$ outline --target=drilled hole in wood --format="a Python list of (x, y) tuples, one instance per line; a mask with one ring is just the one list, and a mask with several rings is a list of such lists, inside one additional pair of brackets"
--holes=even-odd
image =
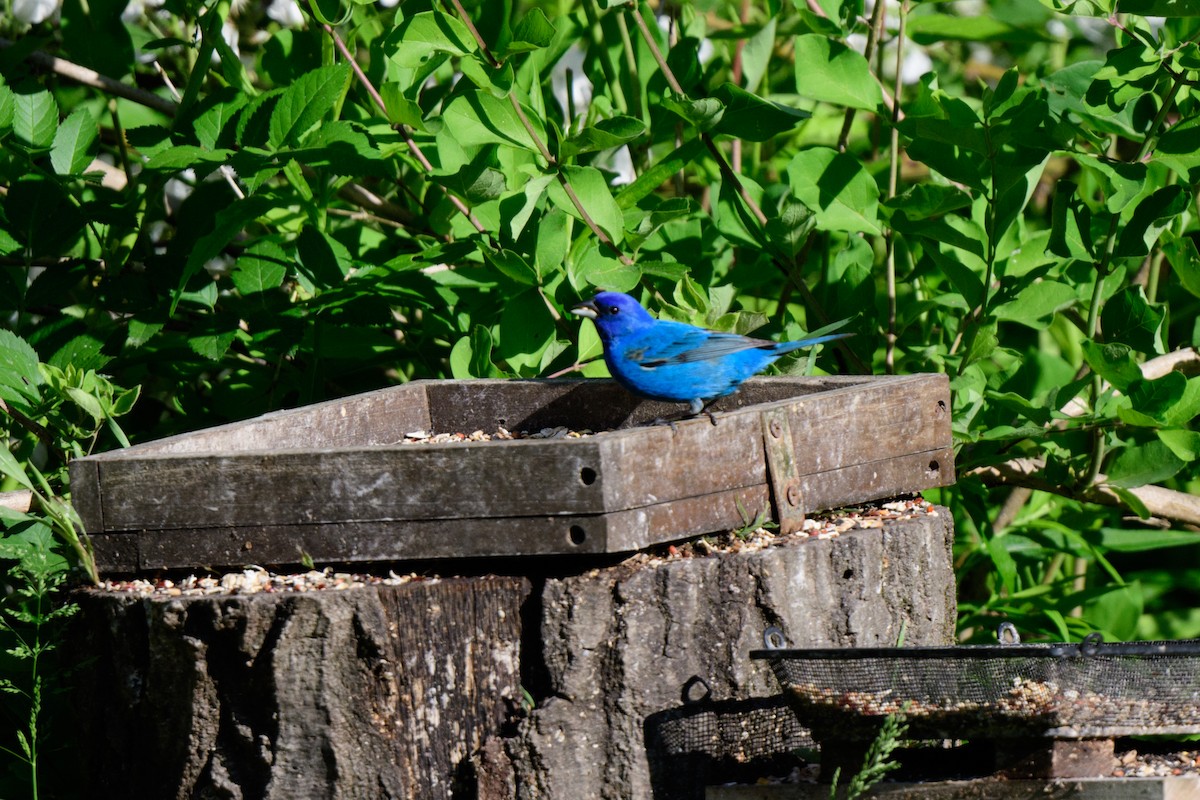
[(937, 403), (937, 414), (940, 415), (945, 413), (947, 409), (947, 405), (945, 401), (939, 400)]
[(583, 467), (580, 471), (580, 480), (583, 485), (591, 485), (597, 480), (597, 474), (595, 470), (589, 467)]
[(580, 525), (574, 525), (569, 528), (568, 535), (571, 544), (578, 546), (583, 544), (586, 539), (586, 532)]
[(931, 472), (937, 472), (940, 470), (940, 466), (939, 461), (933, 460), (929, 463), (928, 470)]

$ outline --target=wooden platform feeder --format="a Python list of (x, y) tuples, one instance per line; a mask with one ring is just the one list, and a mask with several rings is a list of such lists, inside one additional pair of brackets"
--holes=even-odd
[[(321, 563), (347, 563), (478, 556), (621, 552), (739, 526), (762, 511), (788, 531), (800, 526), (805, 514), (953, 483), (948, 383), (944, 374), (891, 377), (759, 378), (718, 406), (715, 425), (706, 416), (668, 426), (649, 423), (679, 412), (676, 406), (638, 400), (610, 381), (420, 381), (78, 459), (71, 466), (72, 498), (93, 541), (100, 570), (127, 573), (158, 569), (298, 564), (305, 555)], [(597, 432), (586, 437), (437, 444), (402, 444), (408, 432), (534, 431), (557, 426)]]

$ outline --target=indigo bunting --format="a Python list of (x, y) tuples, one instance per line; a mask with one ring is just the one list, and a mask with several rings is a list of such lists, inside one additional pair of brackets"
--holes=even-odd
[(832, 334), (783, 343), (712, 331), (685, 323), (654, 319), (632, 296), (614, 292), (600, 292), (591, 300), (574, 306), (570, 312), (594, 320), (602, 342), (605, 361), (612, 376), (630, 393), (650, 399), (689, 404), (689, 413), (694, 416), (704, 412), (718, 398), (734, 393), (746, 379), (761, 371), (783, 354), (805, 347), (845, 337), (852, 334)]

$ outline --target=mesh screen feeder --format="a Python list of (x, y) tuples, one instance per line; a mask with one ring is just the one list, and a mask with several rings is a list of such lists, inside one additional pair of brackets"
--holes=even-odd
[(769, 628), (764, 637), (765, 649), (751, 651), (751, 658), (767, 661), (780, 683), (788, 704), (821, 745), (823, 774), (827, 753), (840, 761), (838, 750), (860, 751), (875, 737), (887, 716), (902, 712), (908, 724), (907, 739), (984, 741), (993, 745), (995, 771), (1015, 777), (1079, 777), (1110, 772), (1115, 736), (1200, 734), (1200, 640), (1118, 643), (1105, 643), (1097, 633), (1077, 644), (1020, 644), (1010, 624), (1001, 629), (1001, 644), (902, 648), (822, 649), (788, 649), (778, 628)]

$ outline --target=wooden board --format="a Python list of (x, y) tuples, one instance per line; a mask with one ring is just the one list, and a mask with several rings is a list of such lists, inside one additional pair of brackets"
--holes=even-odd
[[(634, 399), (610, 381), (421, 381), (80, 459), (71, 466), (74, 502), (94, 540), (100, 569), (123, 571), (184, 567), (298, 563), (304, 554), (320, 561), (361, 562), (467, 556), (620, 552), (735, 526), (761, 511), (793, 528), (806, 513), (953, 483), (948, 382), (942, 374), (892, 377), (770, 378), (753, 380), (725, 403), (715, 426), (706, 416), (669, 426), (647, 424), (679, 408)], [(399, 443), (409, 431), (533, 430), (557, 426), (602, 432), (583, 438), (405, 445)]]

